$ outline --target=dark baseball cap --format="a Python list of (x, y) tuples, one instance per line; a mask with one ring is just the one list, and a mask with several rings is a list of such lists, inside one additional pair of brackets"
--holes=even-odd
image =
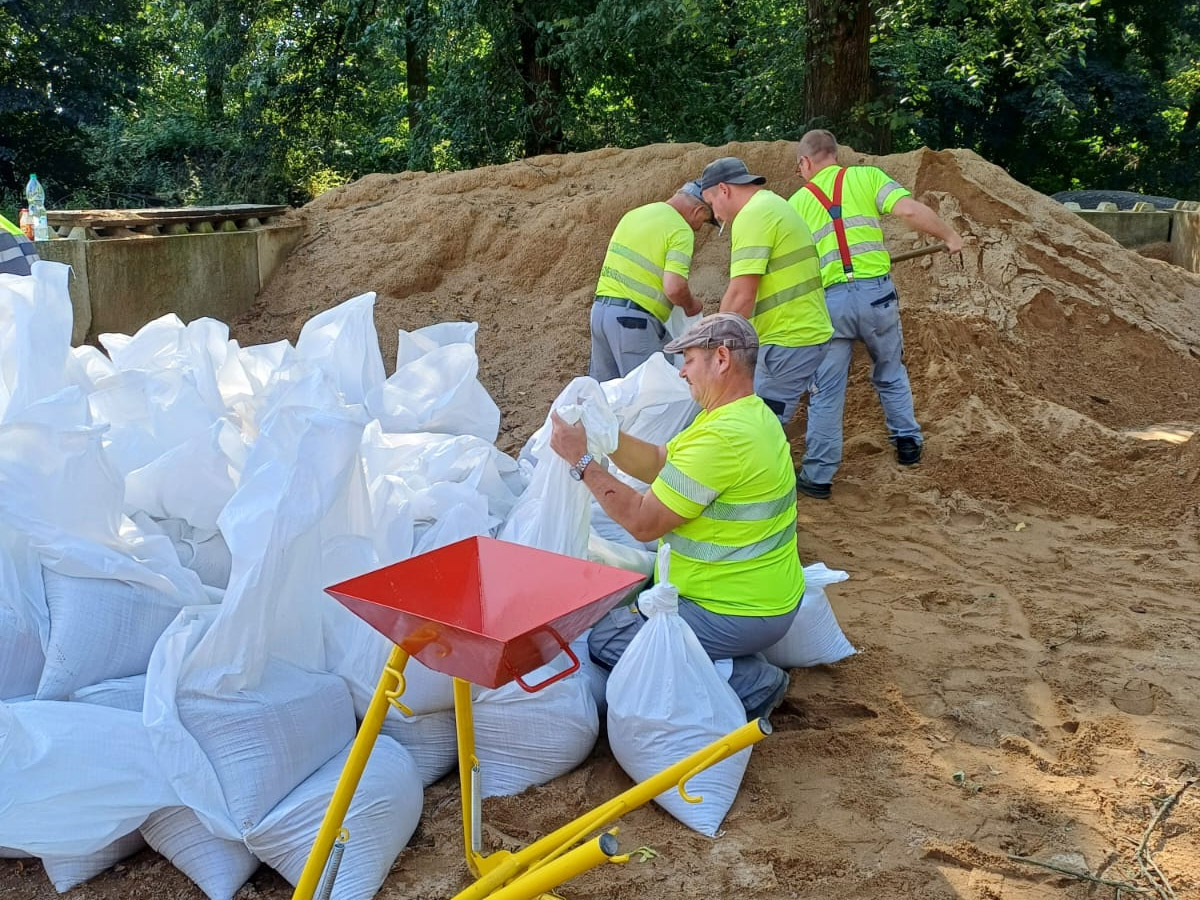
[(751, 174), (746, 165), (740, 158), (732, 157), (724, 157), (714, 161), (707, 166), (698, 180), (701, 191), (706, 191), (720, 183), (739, 184), (765, 184), (767, 180), (765, 176)]
[(678, 338), (665, 345), (664, 351), (668, 353), (678, 353), (685, 349), (696, 347), (707, 349), (722, 346), (732, 349), (756, 349), (759, 345), (758, 337), (753, 325), (741, 315), (734, 313), (715, 313), (702, 318)]

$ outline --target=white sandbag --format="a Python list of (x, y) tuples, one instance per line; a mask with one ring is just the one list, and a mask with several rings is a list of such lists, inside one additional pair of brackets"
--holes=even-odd
[(390, 709), (380, 732), (395, 740), (409, 751), (419, 771), (423, 785), (428, 787), (454, 769), (457, 762), (457, 729), (454, 709), (450, 709), (408, 717), (401, 715), (396, 709)]
[(182, 374), (195, 388), (210, 410), (218, 416), (224, 407), (215, 377), (229, 352), (228, 325), (212, 318), (202, 317), (185, 325), (177, 315), (169, 313), (147, 323), (132, 336), (113, 333), (100, 334), (99, 340), (118, 371), (175, 372)]
[[(125, 480), (125, 510), (132, 516), (135, 511), (143, 511), (156, 519), (181, 519), (194, 528), (212, 533), (216, 531), (218, 516), (236, 488), (246, 458), (246, 449), (240, 432), (228, 419), (222, 418), (213, 423), (207, 430), (188, 439), (144, 465), (129, 472)], [(188, 473), (186, 478), (179, 477), (182, 472)]]
[(154, 519), (142, 511), (132, 515), (133, 520), (146, 531), (162, 533), (170, 540), (182, 565), (196, 573), (203, 585), (223, 591), (227, 588), (232, 566), (232, 554), (222, 534), (215, 527), (211, 530), (196, 528), (184, 519), (178, 518)]
[(202, 604), (208, 602), (196, 574), (183, 567), (169, 541), (159, 535), (147, 535), (122, 514), (124, 485), (102, 450), (103, 427), (55, 426), (39, 423), (16, 423), (0, 427), (0, 521), (25, 535), (45, 566), (63, 575), (114, 579), (144, 585), (179, 597), (182, 603)]
[(140, 713), (143, 707), (146, 678), (145, 674), (105, 681), (75, 690), (68, 699), (73, 702), (80, 702)]
[[(591, 495), (586, 485), (570, 477), (570, 470), (575, 461), (566, 462), (550, 447), (551, 421), (549, 413), (530, 449), (537, 462), (531, 483), (516, 503), (497, 536), (501, 539), (578, 558), (586, 558), (590, 530), (589, 521)], [(618, 424), (598, 382), (588, 377), (580, 377), (572, 380), (551, 405), (551, 410), (569, 423), (582, 422), (586, 428), (589, 451), (596, 457), (597, 464), (617, 447)]]
[(143, 585), (134, 585), (112, 579), (80, 578), (62, 575), (47, 568), (43, 573), (46, 601), (50, 617), (50, 631), (46, 649), (46, 663), (38, 683), (37, 698), (43, 700), (63, 700), (79, 688), (107, 680), (145, 673), (155, 642), (184, 605), (179, 598)]
[[(699, 412), (699, 407), (692, 398), (687, 384), (661, 354), (655, 354), (623, 378), (610, 380), (602, 385), (605, 396), (618, 419), (621, 431), (654, 444), (664, 445), (687, 427)], [(637, 549), (656, 550), (656, 542), (639, 542), (612, 519), (593, 498), (591, 502), (591, 526), (594, 533), (610, 541)], [(641, 492), (647, 489), (649, 485), (615, 467), (612, 473), (619, 480)]]
[(31, 405), (66, 388), (71, 383), (67, 373), (73, 318), (73, 310), (68, 291), (69, 266), (41, 260), (34, 263), (30, 277), (7, 277), (0, 281), (0, 423), (15, 421)]
[(87, 399), (94, 422), (110, 426), (105, 438), (106, 453), (122, 477), (146, 465), (179, 445), (208, 431), (224, 410), (216, 409), (203, 397), (189, 373), (181, 370), (165, 369), (153, 371), (133, 370), (122, 371), (98, 383)]
[(193, 881), (210, 900), (230, 900), (258, 868), (260, 862), (241, 841), (224, 840), (211, 834), (189, 808), (178, 806), (154, 812), (139, 829), (147, 844)]
[[(746, 724), (745, 710), (732, 688), (719, 674), (690, 627), (678, 613), (678, 592), (669, 582), (669, 545), (661, 546), (658, 559), (660, 581), (639, 596), (638, 607), (648, 618), (616, 663), (608, 681), (608, 739), (615, 758), (634, 781), (644, 780)], [(690, 795), (703, 797), (702, 803), (688, 804), (673, 786), (654, 801), (689, 828), (715, 837), (738, 792), (751, 753), (749, 748), (690, 778), (686, 786)]]
[[(543, 784), (572, 770), (588, 757), (599, 735), (599, 719), (588, 678), (582, 670), (531, 694), (513, 682), (496, 689), (476, 691), (473, 706), (477, 757), (481, 767), (481, 793), (482, 797), (514, 795), (533, 785)], [(556, 659), (524, 676), (525, 683), (534, 687), (570, 666), (567, 654), (560, 654)]]
[[(352, 695), (355, 713), (360, 718), (364, 716), (393, 646), (390, 640), (337, 602), (333, 601), (328, 605), (326, 623), (326, 653), (330, 670), (344, 679)], [(451, 677), (426, 667), (419, 660), (410, 657), (405, 665), (403, 694), (398, 698), (415, 715), (451, 709), (453, 705), (453, 686)]]
[(368, 292), (345, 301), (312, 317), (303, 326), (296, 344), (296, 354), (327, 374), (346, 405), (361, 405), (370, 391), (384, 382), (385, 372), (374, 321), (375, 292)]
[(846, 638), (837, 621), (825, 592), (825, 586), (849, 579), (848, 572), (830, 569), (821, 562), (804, 567), (805, 586), (801, 604), (788, 631), (780, 641), (763, 651), (765, 657), (773, 664), (785, 668), (814, 666), (834, 663), (855, 653), (855, 649)]
[(45, 618), (48, 629), (48, 619), (44, 611), (44, 597), (40, 563), (19, 535), (0, 526), (0, 701), (32, 694), (36, 691), (45, 662), (39, 620)]
[(495, 446), (473, 435), (451, 435), (424, 433), (398, 434), (384, 432), (378, 420), (369, 423), (364, 430), (361, 450), (369, 488), (374, 492), (376, 482), (383, 478), (399, 478), (414, 492), (442, 482), (452, 482), (470, 487), (487, 497), (489, 513), (505, 518), (527, 485), (514, 459), (498, 450)]
[(606, 694), (609, 672), (592, 660), (587, 642), (591, 631), (590, 627), (569, 644), (579, 661), (582, 672), (588, 684), (589, 689), (597, 708), (599, 721), (604, 722), (606, 718), (607, 708), (607, 699)]
[(198, 744), (218, 778), (232, 820), (244, 833), (262, 820), (275, 805), (354, 737), (356, 727), (352, 700), (342, 679), (325, 673), (306, 672), (277, 660), (269, 663), (255, 689), (218, 696), (181, 688), (178, 698), (179, 721)]
[(672, 340), (681, 336), (693, 325), (703, 317), (703, 312), (689, 317), (685, 312), (682, 306), (674, 305), (665, 324), (666, 329)]
[(0, 817), (0, 845), (43, 856), (74, 856), (93, 853), (137, 829), (151, 812), (180, 802), (161, 773), (140, 714), (87, 704), (35, 701), (0, 705)]
[(591, 561), (643, 574), (649, 576), (653, 571), (655, 557), (653, 553), (639, 545), (635, 547), (601, 537), (593, 528), (589, 536), (587, 551), (587, 558)]
[(0, 847), (0, 859), (27, 859), (36, 858), (31, 854), (10, 848)]
[[(405, 847), (419, 822), (423, 801), (422, 781), (410, 753), (392, 739), (379, 735), (342, 824), (348, 833), (344, 854), (332, 893), (332, 900), (370, 900), (376, 895), (401, 850)], [(348, 746), (290, 794), (266, 818), (246, 834), (246, 844), (253, 853), (295, 885), (300, 878), (330, 799), (351, 750)]]
[[(489, 443), (494, 443), (499, 433), (500, 410), (478, 379), (479, 362), (473, 344), (461, 342), (438, 346), (431, 340), (414, 342), (401, 330), (396, 372), (367, 395), (366, 407), (370, 416), (379, 420), (386, 432), (426, 432), (474, 435)], [(438, 337), (455, 337), (448, 332)]]
[(144, 849), (147, 845), (140, 832), (134, 831), (122, 837), (100, 850), (89, 854), (78, 856), (43, 856), (42, 861), (48, 877), (58, 893), (64, 893), (72, 888), (93, 878), (128, 857)]

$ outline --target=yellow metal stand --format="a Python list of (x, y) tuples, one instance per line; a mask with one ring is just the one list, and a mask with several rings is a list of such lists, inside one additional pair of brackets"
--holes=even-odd
[[(772, 732), (766, 719), (754, 720), (516, 852), (502, 851), (482, 854), (480, 768), (476, 755), (470, 682), (454, 678), (454, 693), (465, 857), (476, 881), (452, 900), (533, 900), (581, 873), (606, 862), (626, 863), (628, 856), (616, 856), (616, 828), (587, 840), (588, 836), (608, 827), (612, 822), (674, 787), (687, 802), (698, 803), (703, 799), (686, 793), (686, 782), (700, 772), (749, 747)], [(293, 894), (293, 900), (312, 900), (390, 704), (409, 714), (399, 699), (404, 689), (403, 671), (409, 654), (395, 646), (384, 669), (336, 788), (301, 877)]]

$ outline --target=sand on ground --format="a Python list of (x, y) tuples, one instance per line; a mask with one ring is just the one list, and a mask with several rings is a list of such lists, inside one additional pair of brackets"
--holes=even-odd
[[(829, 503), (800, 498), (800, 555), (852, 574), (828, 593), (857, 654), (833, 666), (794, 670), (787, 700), (774, 717), (776, 731), (755, 748), (740, 795), (718, 839), (699, 837), (653, 806), (621, 820), (622, 847), (652, 846), (655, 859), (594, 870), (561, 889), (577, 900), (748, 898), (979, 900), (1113, 897), (1115, 891), (1015, 859), (1023, 857), (1152, 890), (1135, 853), (1164, 798), (1179, 797), (1144, 844), (1179, 899), (1200, 894), (1200, 684), (1200, 277), (1121, 247), (1078, 217), (968, 151), (920, 151), (876, 160), (845, 150), (843, 162), (877, 162), (967, 236), (961, 262), (940, 254), (897, 264), (909, 368), (928, 450), (919, 467), (896, 466), (862, 353), (855, 357), (846, 409), (846, 459)], [(500, 447), (515, 452), (566, 380), (587, 370), (589, 303), (608, 235), (624, 210), (665, 196), (718, 155), (740, 155), (785, 197), (798, 187), (787, 143), (609, 149), (457, 173), (374, 175), (324, 195), (299, 213), (308, 235), (233, 334), (244, 344), (292, 339), (310, 316), (363, 291), (378, 291), (376, 318), (385, 358), (395, 355), (396, 332), (446, 320), (479, 321), (480, 378), (503, 410)], [(545, 786), (484, 804), (485, 839), (489, 848), (518, 848), (629, 785), (602, 741), (585, 766)], [(455, 779), (452, 775), (427, 790), (423, 822), (378, 895), (387, 900), (451, 897), (467, 884)], [(159, 856), (147, 851), (71, 893), (77, 898), (199, 900), (201, 893)], [(698, 242), (692, 287), (713, 311), (726, 281), (728, 241), (709, 229)], [(0, 895), (9, 900), (48, 900), (54, 893), (36, 861), (0, 863)], [(283, 900), (290, 887), (264, 867), (238, 897)], [(888, 245), (900, 252), (925, 241), (888, 221)], [(803, 421), (790, 428), (797, 461), (803, 455)]]

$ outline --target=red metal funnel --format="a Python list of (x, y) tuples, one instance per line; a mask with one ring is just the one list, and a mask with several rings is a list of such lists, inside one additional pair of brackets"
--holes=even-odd
[(551, 661), (572, 640), (597, 621), (644, 576), (629, 571), (486, 537), (473, 537), (334, 585), (325, 591), (429, 668), (490, 688), (499, 687)]

